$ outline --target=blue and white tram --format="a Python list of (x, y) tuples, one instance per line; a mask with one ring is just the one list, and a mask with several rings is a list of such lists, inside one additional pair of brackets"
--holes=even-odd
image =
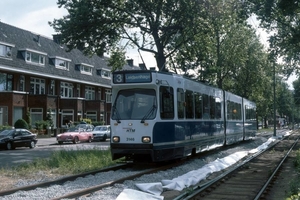
[(210, 86), (188, 79), (176, 74), (167, 73), (152, 71), (137, 71), (119, 71), (113, 73), (112, 82), (112, 102), (111, 125), (112, 132), (111, 137), (111, 152), (113, 160), (124, 157), (128, 160), (149, 160), (155, 162), (171, 160), (183, 157), (220, 146), (228, 144), (232, 144), (255, 136), (257, 126), (255, 106), (255, 103), (233, 94), (214, 87)]

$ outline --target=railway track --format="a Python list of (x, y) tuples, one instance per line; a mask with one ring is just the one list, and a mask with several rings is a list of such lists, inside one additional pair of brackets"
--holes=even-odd
[(67, 199), (74, 198), (78, 198), (82, 196), (87, 196), (92, 195), (92, 193), (100, 190), (104, 188), (105, 187), (111, 186), (118, 183), (122, 183), (127, 180), (132, 180), (141, 176), (148, 174), (155, 173), (159, 171), (166, 170), (176, 166), (180, 165), (180, 163), (175, 163), (177, 164), (172, 164), (159, 167), (152, 168), (147, 170), (144, 170), (136, 174), (115, 180), (103, 183), (104, 184), (97, 185), (92, 187), (86, 188), (82, 190), (77, 191), (52, 199), (53, 200)]
[[(83, 180), (86, 176), (94, 176), (94, 175), (112, 171), (123, 170), (124, 172), (124, 176), (117, 179), (112, 180), (91, 186), (87, 186), (80, 189), (75, 189), (66, 193), (58, 190), (56, 195), (49, 198), (53, 200), (66, 199), (77, 198), (91, 195), (95, 192), (118, 183), (122, 183), (127, 180), (132, 180), (138, 177), (142, 176), (146, 174), (155, 173), (159, 171), (166, 170), (180, 165), (184, 162), (183, 160), (175, 163), (164, 165), (159, 165), (151, 164), (146, 166), (143, 164), (137, 164), (133, 165), (132, 163), (126, 164), (121, 164), (116, 166), (103, 169), (78, 175), (70, 176), (55, 180), (26, 186), (4, 191), (0, 191), (0, 199), (5, 198), (3, 199), (8, 199), (4, 196), (11, 197), (8, 195), (12, 195), (15, 193), (22, 191), (30, 193), (34, 193), (34, 190), (43, 188), (41, 189), (48, 190), (46, 189), (58, 185), (62, 185), (68, 182), (76, 181), (74, 180), (79, 179)], [(22, 194), (24, 199), (31, 199), (31, 195)]]
[[(73, 181), (79, 178), (84, 179), (83, 177), (96, 174), (101, 173), (118, 170), (124, 170), (124, 176), (112, 179), (110, 181), (104, 182), (99, 183), (92, 186), (88, 186), (74, 190), (69, 190), (62, 192), (58, 190), (57, 194), (48, 198), (42, 198), (45, 199), (66, 199), (84, 197), (92, 197), (94, 193), (104, 188), (108, 188), (114, 185), (119, 185), (116, 183), (122, 183), (128, 180), (132, 180), (143, 175), (165, 170), (181, 165), (186, 161), (184, 160), (167, 165), (163, 166), (150, 165), (152, 166), (133, 166), (129, 164), (124, 165), (124, 164), (116, 166), (112, 168), (108, 168), (92, 172), (64, 178), (53, 181), (37, 184), (20, 188), (16, 188), (8, 191), (1, 191), (0, 196), (9, 195), (19, 191), (26, 191), (31, 192), (38, 188), (44, 188), (46, 192), (48, 187), (55, 185), (60, 185), (64, 188), (64, 183)], [(208, 189), (208, 183), (205, 183), (194, 190), (203, 189), (207, 187), (205, 195), (203, 197), (203, 193), (198, 195), (202, 195), (200, 199), (221, 199), (207, 196), (210, 195), (216, 191), (215, 189)], [(174, 199), (199, 199), (197, 195), (193, 196), (190, 192), (187, 194), (182, 194)], [(282, 149), (278, 145), (278, 147), (271, 149), (271, 153), (277, 152), (282, 152), (287, 147), (281, 147)], [(200, 155), (195, 157), (195, 159), (203, 157), (205, 154), (209, 157), (210, 154), (213, 154), (213, 150), (208, 152), (204, 152)], [(255, 168), (249, 164), (245, 164), (242, 168), (248, 169), (248, 172)], [(235, 177), (229, 174), (222, 176), (223, 182), (228, 182), (223, 180), (229, 180), (228, 176), (229, 177)], [(294, 136), (290, 136), (288, 140), (282, 140), (291, 142)], [(221, 151), (227, 148), (232, 148), (230, 147), (225, 147), (215, 151)], [(256, 165), (262, 165), (262, 160), (260, 163), (258, 160)], [(164, 197), (165, 200), (173, 199), (174, 195), (172, 198)], [(216, 180), (211, 178), (208, 182), (212, 182)], [(262, 172), (258, 171), (253, 174), (259, 174)], [(219, 186), (210, 186), (218, 189)], [(236, 187), (236, 190), (240, 191), (240, 188)], [(21, 199), (27, 199), (26, 197)], [(233, 197), (228, 199), (234, 199)], [(98, 178), (102, 176), (98, 176)], [(134, 171), (134, 173), (131, 172)]]
[(281, 166), (285, 163), (293, 149), (300, 149), (299, 140), (299, 132), (298, 134), (294, 134), (279, 141), (268, 148), (263, 152), (249, 158), (242, 163), (228, 171), (204, 183), (193, 188), (193, 191), (186, 192), (173, 199), (176, 200), (185, 199), (194, 200), (202, 199), (200, 200), (223, 199), (223, 200), (230, 199), (230, 200), (237, 199), (249, 200), (268, 199), (273, 199), (272, 194), (272, 185), (276, 181), (276, 177), (280, 174)]
[(19, 187), (8, 190), (0, 191), (0, 196), (10, 195), (19, 191), (28, 191), (33, 190), (37, 188), (41, 188), (48, 187), (52, 185), (58, 184), (62, 184), (68, 181), (72, 181), (78, 178), (83, 177), (90, 175), (94, 175), (98, 173), (107, 172), (107, 171), (125, 169), (129, 167), (129, 166), (125, 164), (121, 164), (116, 166), (105, 168), (103, 169), (90, 172), (69, 176), (51, 181), (48, 181), (35, 184), (22, 187)]

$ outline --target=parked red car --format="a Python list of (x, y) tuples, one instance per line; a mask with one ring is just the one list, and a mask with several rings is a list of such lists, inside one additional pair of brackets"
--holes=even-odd
[(57, 135), (56, 139), (59, 144), (63, 144), (65, 142), (71, 142), (75, 144), (81, 142), (90, 142), (93, 140), (93, 136), (92, 131), (94, 127), (93, 125), (87, 124), (80, 124), (75, 127), (72, 127), (68, 129), (68, 131), (61, 134)]

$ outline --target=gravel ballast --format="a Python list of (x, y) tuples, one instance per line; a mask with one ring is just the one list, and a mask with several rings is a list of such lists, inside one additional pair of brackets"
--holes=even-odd
[[(223, 158), (236, 152), (243, 151), (248, 151), (257, 147), (267, 141), (267, 138), (261, 137), (256, 137), (250, 142), (244, 142), (239, 145), (235, 146), (224, 151), (216, 151), (213, 154), (203, 158), (189, 161), (179, 167), (175, 167), (169, 170), (163, 171), (153, 174), (148, 174), (130, 181), (126, 181), (122, 184), (116, 184), (113, 186), (104, 188), (100, 191), (94, 193), (88, 197), (83, 197), (79, 199), (96, 199), (115, 200), (121, 192), (125, 189), (130, 189), (139, 190), (134, 184), (141, 183), (148, 183), (161, 182), (162, 179), (169, 180), (177, 177), (189, 172), (190, 171), (198, 169), (207, 164), (219, 158)], [(16, 200), (21, 199), (49, 199), (54, 198), (89, 187), (97, 185), (106, 182), (119, 179), (126, 176), (135, 174), (141, 172), (135, 171), (133, 172), (129, 170), (120, 170), (116, 171), (108, 171), (110, 172), (99, 173), (94, 176), (91, 175), (83, 178), (79, 178), (76, 180), (71, 182), (67, 182), (62, 185), (54, 185), (50, 187), (46, 188), (38, 188), (34, 190), (30, 191), (20, 191), (10, 195), (0, 197), (0, 200), (8, 200), (12, 199)], [(40, 182), (41, 180), (20, 180), (17, 186), (19, 187), (31, 184), (35, 182)], [(41, 181), (46, 181), (44, 179)]]

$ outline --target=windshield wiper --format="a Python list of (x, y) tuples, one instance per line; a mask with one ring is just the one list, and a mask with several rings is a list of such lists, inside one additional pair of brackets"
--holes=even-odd
[(117, 123), (121, 123), (120, 118), (119, 112), (118, 111), (115, 105), (113, 107), (113, 113), (115, 113), (116, 117), (115, 115)]
[(144, 123), (145, 121), (156, 109), (157, 108), (156, 105), (153, 105), (142, 119), (140, 123)]

